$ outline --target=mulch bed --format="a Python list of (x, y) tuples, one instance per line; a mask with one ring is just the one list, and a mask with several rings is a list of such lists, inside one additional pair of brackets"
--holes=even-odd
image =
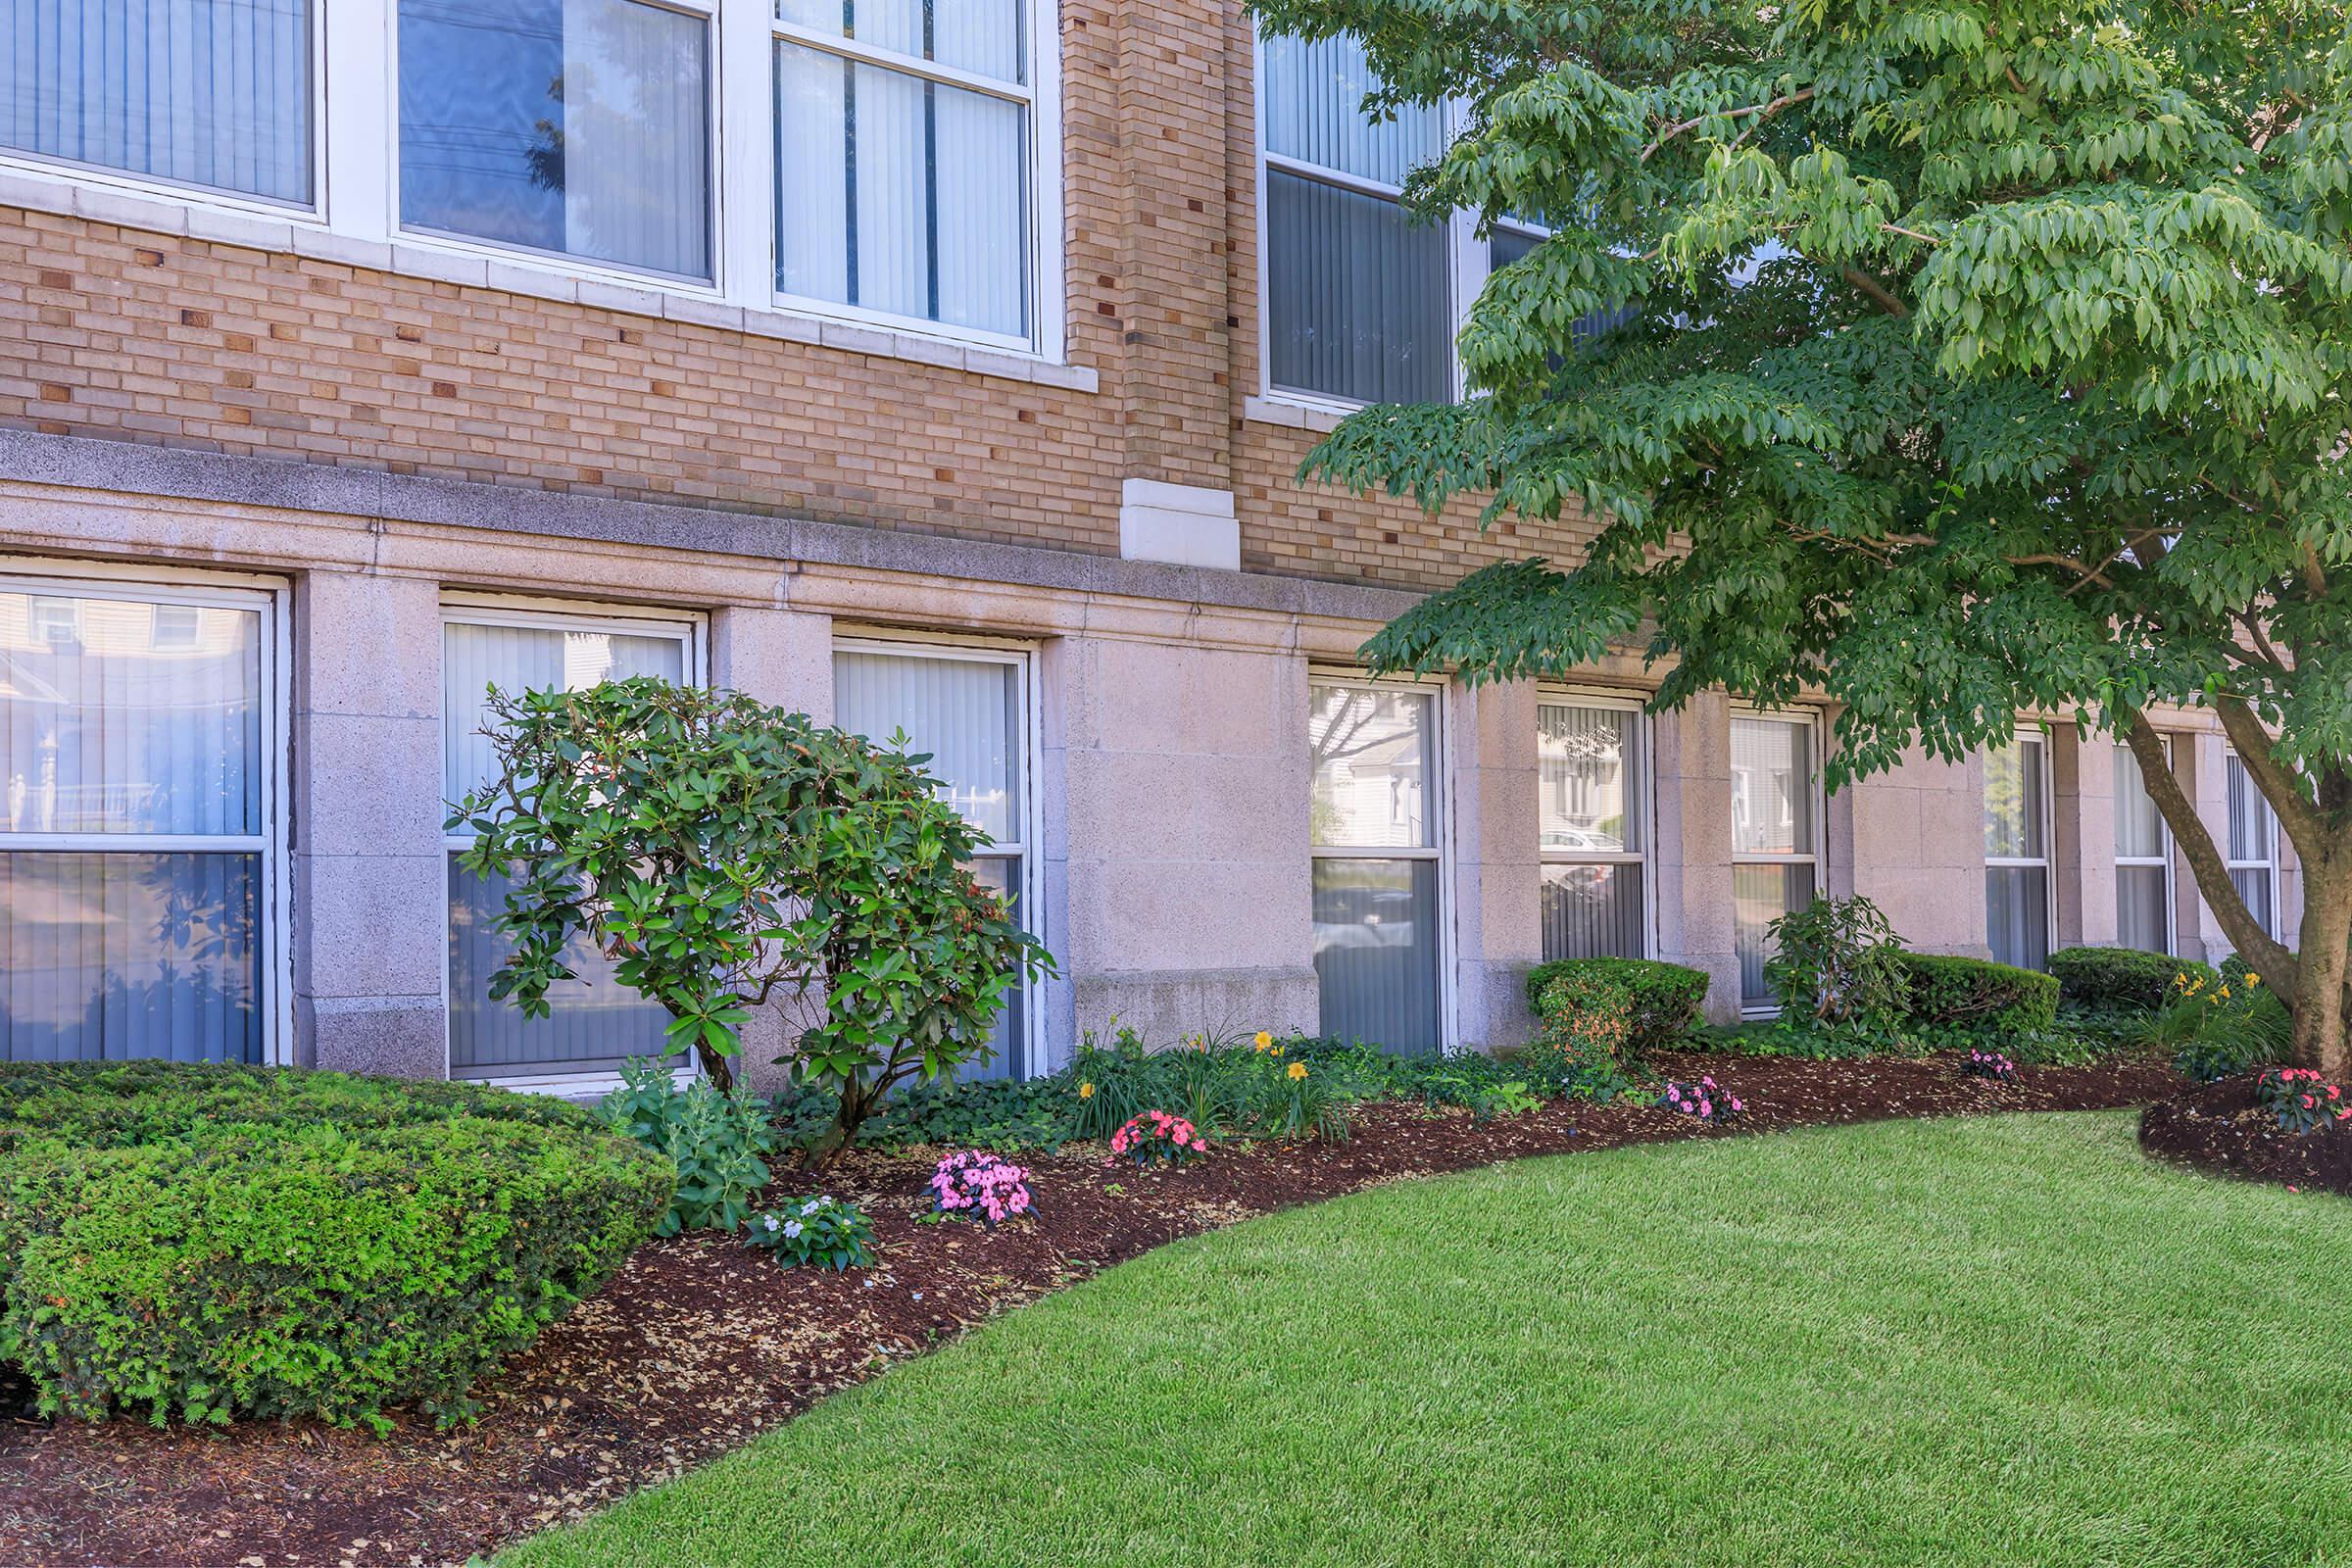
[[(140, 1424), (0, 1420), (0, 1563), (26, 1568), (93, 1564), (263, 1568), (454, 1563), (603, 1505), (740, 1446), (822, 1397), (1021, 1303), (1179, 1237), (1382, 1182), (1529, 1156), (1721, 1133), (1664, 1110), (1559, 1102), (1480, 1128), (1463, 1115), (1392, 1105), (1360, 1110), (1346, 1144), (1234, 1147), (1188, 1170), (1153, 1176), (1103, 1167), (1100, 1150), (1032, 1160), (1040, 1217), (997, 1231), (917, 1223), (928, 1161), (857, 1152), (824, 1183), (873, 1213), (884, 1266), (849, 1276), (786, 1270), (735, 1243), (705, 1237), (648, 1244), (610, 1282), (481, 1391), (485, 1408), (474, 1427), (446, 1433), (407, 1420), (386, 1440), (300, 1421), (163, 1432)], [(1828, 1062), (1671, 1054), (1655, 1063), (1663, 1075), (1690, 1079), (1709, 1072), (1750, 1107), (1743, 1131), (1897, 1117), (2139, 1105), (2177, 1093), (2180, 1080), (2153, 1061), (2028, 1070), (2016, 1085), (1968, 1077), (1951, 1057)], [(808, 1185), (785, 1172), (779, 1194)]]
[(2140, 1146), (2153, 1155), (2222, 1173), (2293, 1187), (2302, 1191), (2324, 1191), (2352, 1196), (2352, 1123), (2331, 1123), (2305, 1135), (2279, 1129), (2274, 1114), (2256, 1103), (2253, 1097), (2254, 1073), (2223, 1079), (2148, 1108), (2140, 1119)]

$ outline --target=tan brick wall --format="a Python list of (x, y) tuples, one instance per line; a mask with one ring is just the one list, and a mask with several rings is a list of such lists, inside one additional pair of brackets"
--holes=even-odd
[(1235, 0), (1074, 0), (1063, 8), (1067, 355), (1100, 374), (1093, 394), (16, 209), (0, 207), (0, 425), (599, 495), (652, 499), (1115, 555), (1120, 480), (1136, 476), (1235, 490), (1246, 569), (1433, 587), (1496, 559), (1572, 548), (1581, 527), (1478, 532), (1469, 507), (1432, 522), (1411, 505), (1298, 490), (1291, 478), (1312, 436), (1243, 417), (1244, 400), (1258, 386), (1254, 125), (1249, 21)]

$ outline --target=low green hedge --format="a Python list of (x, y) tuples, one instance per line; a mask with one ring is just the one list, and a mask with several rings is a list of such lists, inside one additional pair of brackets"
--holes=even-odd
[(482, 1374), (597, 1288), (656, 1224), (676, 1183), (668, 1160), (603, 1130), (581, 1107), (470, 1085), (401, 1082), (283, 1069), (135, 1063), (105, 1066), (0, 1066), (0, 1356), (23, 1364), (47, 1410), (92, 1417), (141, 1411), (157, 1422), (304, 1415), (382, 1426), (384, 1409), (413, 1400), (445, 1421), (470, 1413), (467, 1392)]
[(2171, 1002), (2177, 977), (2184, 972), (2212, 983), (2218, 972), (2204, 962), (2132, 949), (2079, 947), (2052, 952), (2048, 960), (2051, 973), (2059, 982), (2066, 1000), (2091, 1006), (2125, 1006), (2154, 1011)]
[(1546, 996), (1558, 981), (1601, 980), (1615, 983), (1631, 994), (1632, 1015), (1627, 1049), (1636, 1053), (1667, 1047), (1687, 1034), (1696, 1023), (1709, 989), (1710, 979), (1703, 971), (1663, 961), (1602, 957), (1552, 961), (1536, 966), (1527, 977), (1526, 992), (1531, 1007), (1541, 1016), (1546, 1012)]
[(1898, 956), (1908, 982), (1907, 1020), (1915, 1025), (2015, 1034), (2038, 1032), (2054, 1026), (2061, 983), (2048, 974), (1972, 957), (1904, 952)]

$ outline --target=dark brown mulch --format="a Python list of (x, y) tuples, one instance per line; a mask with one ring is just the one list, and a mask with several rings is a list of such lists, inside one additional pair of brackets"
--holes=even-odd
[[(844, 1276), (786, 1270), (738, 1245), (703, 1237), (646, 1245), (611, 1282), (481, 1391), (485, 1408), (476, 1426), (448, 1434), (406, 1420), (388, 1440), (303, 1423), (259, 1424), (210, 1432), (0, 1419), (0, 1562), (18, 1568), (99, 1563), (185, 1568), (455, 1563), (706, 1461), (839, 1390), (1003, 1311), (1175, 1238), (1385, 1181), (1529, 1156), (1716, 1133), (1668, 1111), (1563, 1102), (1479, 1129), (1463, 1115), (1389, 1106), (1358, 1113), (1355, 1136), (1341, 1145), (1233, 1147), (1187, 1170), (1154, 1177), (1103, 1166), (1098, 1150), (1032, 1161), (1040, 1217), (997, 1231), (918, 1223), (926, 1162), (857, 1153), (824, 1183), (874, 1214), (885, 1266)], [(2001, 1086), (1963, 1075), (1953, 1057), (1827, 1063), (1694, 1055), (1663, 1058), (1660, 1071), (1684, 1079), (1710, 1072), (1750, 1106), (1746, 1130), (1894, 1117), (2139, 1105), (2177, 1092), (2180, 1080), (2152, 1061), (2027, 1071), (2021, 1083)]]
[(2331, 1123), (2305, 1135), (2287, 1132), (2253, 1099), (2254, 1073), (2220, 1080), (2145, 1109), (2138, 1134), (2144, 1151), (2163, 1158), (2244, 1178), (2352, 1196), (2352, 1123)]

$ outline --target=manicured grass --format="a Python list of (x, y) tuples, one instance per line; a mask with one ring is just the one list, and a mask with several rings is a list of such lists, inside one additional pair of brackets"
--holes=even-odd
[(1882, 1124), (1555, 1158), (1380, 1189), (1166, 1247), (839, 1397), (722, 1462), (507, 1553), (502, 1568), (652, 1564), (1740, 1564), (2284, 1565), (2352, 1562), (2352, 1400), (2339, 1372), (2352, 1281), (2352, 1202), (2188, 1175), (2142, 1159), (2126, 1113)]

